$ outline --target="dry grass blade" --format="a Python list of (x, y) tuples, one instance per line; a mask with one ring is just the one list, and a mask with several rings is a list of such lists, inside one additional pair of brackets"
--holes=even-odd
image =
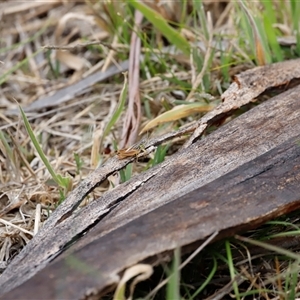
[(126, 283), (133, 278), (134, 278), (133, 282), (130, 285), (130, 297), (126, 299), (131, 300), (133, 295), (134, 289), (137, 283), (147, 279), (152, 275), (153, 271), (153, 269), (151, 265), (142, 264), (138, 264), (129, 268), (125, 271), (123, 276), (118, 285), (114, 294), (113, 300), (115, 300), (124, 299), (125, 295), (125, 291)]
[(209, 298), (205, 298), (205, 300), (221, 300), (233, 290), (233, 283), (235, 282), (239, 285), (243, 283), (246, 279), (238, 275), (235, 279), (230, 281), (229, 283), (224, 286), (214, 294), (213, 295), (208, 297)]
[[(31, 9), (37, 8), (44, 5), (43, 3), (37, 2), (30, 2), (32, 3), (27, 3), (17, 4), (13, 3), (13, 5), (7, 6), (2, 8), (2, 13), (4, 16), (9, 15), (20, 13), (27, 11)], [(51, 6), (56, 5), (60, 3), (60, 0), (52, 0)]]
[(128, 106), (124, 121), (124, 125), (121, 139), (120, 144), (120, 148), (128, 147), (136, 142), (137, 137), (141, 118), (141, 107), (139, 89), (139, 84), (140, 60), (141, 40), (137, 33), (143, 19), (143, 15), (136, 9), (135, 16), (135, 25), (131, 37), (130, 53), (129, 62), (129, 97)]
[(110, 44), (100, 41), (91, 41), (93, 42), (79, 43), (78, 43), (74, 45), (65, 46), (53, 45), (49, 45), (43, 46), (44, 49), (57, 50), (75, 50), (83, 48), (94, 45), (102, 45), (108, 48), (109, 49), (117, 52), (119, 50)]
[(34, 235), (33, 233), (25, 229), (10, 222), (0, 218), (0, 223), (2, 223), (6, 225), (10, 226), (19, 230), (32, 236)]
[(180, 105), (176, 106), (170, 110), (166, 112), (161, 114), (157, 117), (148, 122), (141, 131), (140, 134), (144, 133), (153, 128), (163, 123), (175, 121), (182, 118), (190, 116), (195, 113), (202, 113), (211, 111), (211, 110), (216, 106), (211, 104), (197, 103), (191, 103), (193, 104)]

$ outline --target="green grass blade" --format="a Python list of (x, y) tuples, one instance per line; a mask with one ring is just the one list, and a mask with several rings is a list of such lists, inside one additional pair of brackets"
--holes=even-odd
[(5, 149), (6, 153), (6, 154), (12, 162), (14, 161), (13, 154), (13, 152), (7, 141), (7, 139), (4, 134), (2, 130), (0, 130), (0, 142), (1, 140)]
[(44, 154), (44, 153), (39, 143), (36, 138), (25, 114), (23, 110), (19, 104), (19, 108), (25, 125), (25, 127), (34, 146), (44, 164), (51, 175), (53, 179), (58, 185), (63, 187), (67, 189), (69, 188), (70, 180), (69, 178), (60, 176), (61, 175), (56, 174), (48, 160)]
[(227, 239), (225, 242), (225, 246), (228, 260), (228, 264), (230, 275), (232, 280), (234, 280), (233, 283), (233, 287), (236, 298), (237, 299), (239, 300), (240, 299), (238, 287), (237, 283), (235, 280), (235, 275), (236, 277), (235, 270), (232, 255), (231, 250), (230, 243)]
[(74, 158), (76, 165), (76, 171), (77, 175), (79, 175), (84, 164), (83, 160), (80, 157), (78, 153), (74, 153)]
[(177, 299), (181, 299), (180, 294), (180, 273), (179, 269), (180, 261), (180, 250), (178, 247), (174, 252), (173, 264), (172, 265), (172, 273), (170, 277), (168, 282), (167, 287), (166, 299), (169, 300)]
[(273, 26), (276, 22), (276, 18), (275, 14), (274, 9), (272, 6), (272, 2), (267, 1), (263, 1), (264, 6), (266, 11), (263, 15), (263, 20), (265, 31), (269, 45), (271, 49), (271, 51), (275, 59), (275, 61), (283, 61), (283, 54), (279, 44), (277, 40), (276, 31)]
[(293, 272), (291, 275), (291, 279), (290, 286), (286, 294), (288, 294), (288, 300), (292, 300), (296, 299), (296, 296), (295, 291), (297, 290), (298, 280), (298, 272)]
[(292, 259), (294, 259), (300, 262), (300, 255), (288, 250), (274, 245), (268, 244), (268, 243), (250, 239), (245, 237), (239, 236), (235, 236), (235, 238), (241, 241), (266, 249), (274, 252), (288, 257)]
[(190, 53), (190, 45), (185, 38), (182, 37), (178, 31), (171, 27), (168, 23), (159, 13), (147, 6), (136, 0), (131, 0), (130, 3), (134, 8), (139, 10), (153, 25), (153, 26), (161, 32), (169, 41), (172, 45), (174, 45), (184, 53), (184, 54), (189, 55)]
[(204, 290), (205, 287), (209, 284), (217, 270), (217, 260), (215, 256), (213, 256), (213, 266), (211, 271), (205, 280), (202, 284), (195, 292), (191, 297), (191, 299), (197, 298), (196, 297), (200, 292)]
[(299, 16), (300, 2), (296, 0), (292, 0), (290, 1), (291, 13), (292, 17), (293, 29), (296, 35), (296, 42), (297, 40), (296, 47), (296, 51), (299, 56), (300, 54), (300, 35), (299, 20)]
[(102, 147), (103, 141), (106, 136), (108, 135), (111, 130), (111, 128), (115, 125), (119, 118), (124, 108), (126, 102), (127, 96), (128, 87), (127, 80), (127, 73), (124, 73), (124, 84), (119, 98), (119, 102), (111, 118), (107, 124), (104, 130), (103, 135), (100, 142), (100, 150)]
[(154, 156), (153, 161), (152, 159), (151, 165), (154, 166), (164, 161), (166, 153), (168, 150), (170, 145), (169, 144), (164, 146), (163, 145), (159, 145), (156, 150)]
[[(269, 33), (269, 36), (266, 32), (266, 28), (265, 28), (261, 17), (253, 17), (253, 19), (255, 23), (257, 33), (257, 37), (259, 41), (261, 44), (263, 51), (264, 59), (267, 64), (272, 63), (272, 57), (270, 48), (269, 44), (271, 43), (272, 47), (276, 47), (274, 43), (276, 42), (278, 46), (277, 39), (274, 33)], [(275, 41), (271, 41), (267, 39), (274, 38), (275, 38)], [(276, 57), (277, 56), (281, 54), (275, 52)], [(272, 50), (276, 50), (280, 51), (278, 49), (274, 49)], [(255, 55), (258, 55), (257, 51)], [(272, 30), (272, 27), (271, 29), (268, 30)]]
[(198, 20), (195, 22), (194, 26), (199, 26), (198, 23), (200, 21), (201, 28), (206, 39), (208, 40), (209, 38), (209, 32), (207, 24), (207, 15), (203, 4), (203, 0), (193, 0), (193, 6), (194, 10), (198, 16)]
[(120, 170), (120, 172), (121, 182), (123, 183), (129, 180), (132, 176), (132, 163), (128, 164), (125, 168), (125, 169)]

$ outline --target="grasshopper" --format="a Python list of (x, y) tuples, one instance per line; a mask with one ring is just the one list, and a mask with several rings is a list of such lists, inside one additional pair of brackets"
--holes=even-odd
[(145, 146), (141, 143), (139, 143), (139, 144), (131, 146), (131, 147), (118, 150), (117, 153), (118, 159), (122, 160), (123, 159), (133, 157), (137, 157), (139, 154), (147, 152), (146, 151)]

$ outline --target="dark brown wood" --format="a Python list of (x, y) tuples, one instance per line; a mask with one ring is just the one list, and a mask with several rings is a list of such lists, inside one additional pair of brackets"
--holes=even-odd
[[(12, 289), (33, 276), (48, 265), (69, 243), (88, 231), (98, 223), (97, 229), (88, 232), (89, 240), (84, 239), (75, 247), (82, 247), (86, 244), (98, 239), (144, 215), (159, 208), (200, 187), (220, 177), (245, 163), (250, 161), (283, 143), (300, 132), (300, 87), (298, 86), (258, 106), (222, 127), (202, 140), (195, 143), (168, 159), (163, 163), (136, 177), (108, 193), (74, 214), (74, 209), (85, 195), (89, 193), (102, 180), (129, 162), (114, 158), (90, 175), (51, 216), (40, 231), (7, 268), (0, 278), (1, 294)], [(136, 253), (130, 262), (143, 259), (145, 253)], [(166, 245), (172, 249), (176, 242), (166, 240)], [(124, 261), (123, 268), (130, 265)], [(151, 256), (151, 252), (146, 254)]]
[[(109, 285), (116, 282), (118, 275), (123, 269), (149, 257), (174, 249), (179, 246), (186, 246), (204, 239), (216, 231), (220, 232), (218, 238), (228, 236), (256, 226), (270, 219), (300, 207), (300, 135), (278, 147), (216, 180), (156, 209), (101, 237), (92, 241), (89, 235), (82, 238), (88, 242), (83, 248), (57, 259), (47, 267), (21, 286), (5, 295), (0, 299), (31, 299), (39, 295), (39, 299), (81, 299), (91, 292), (97, 293)], [(103, 227), (99, 223), (93, 230), (94, 235)]]

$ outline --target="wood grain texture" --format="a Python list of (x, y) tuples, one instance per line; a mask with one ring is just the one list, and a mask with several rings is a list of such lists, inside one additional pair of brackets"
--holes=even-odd
[[(11, 289), (33, 276), (64, 250), (69, 243), (77, 239), (88, 230), (89, 240), (83, 239), (75, 246), (79, 248), (95, 240), (156, 209), (167, 204), (192, 191), (220, 177), (241, 165), (254, 159), (297, 135), (300, 130), (300, 96), (300, 85), (258, 106), (234, 120), (208, 136), (169, 158), (165, 162), (134, 178), (128, 182), (107, 193), (76, 213), (66, 215), (77, 203), (109, 173), (112, 173), (127, 163), (114, 158), (101, 169), (94, 172), (71, 194), (61, 208), (54, 212), (43, 228), (6, 269), (0, 278), (1, 293)], [(61, 216), (66, 216), (62, 221)]]
[(116, 282), (118, 275), (123, 269), (147, 258), (172, 250), (179, 246), (183, 247), (201, 241), (216, 231), (220, 232), (218, 238), (228, 236), (256, 226), (270, 219), (296, 209), (300, 207), (300, 134), (267, 153), (243, 165), (218, 179), (152, 211), (101, 237), (91, 241), (89, 235), (83, 237), (88, 242), (83, 248), (72, 251), (57, 259), (47, 267), (19, 287), (5, 295), (0, 299), (31, 299), (38, 295), (40, 299), (82, 299), (88, 295), (100, 293), (102, 289)]

